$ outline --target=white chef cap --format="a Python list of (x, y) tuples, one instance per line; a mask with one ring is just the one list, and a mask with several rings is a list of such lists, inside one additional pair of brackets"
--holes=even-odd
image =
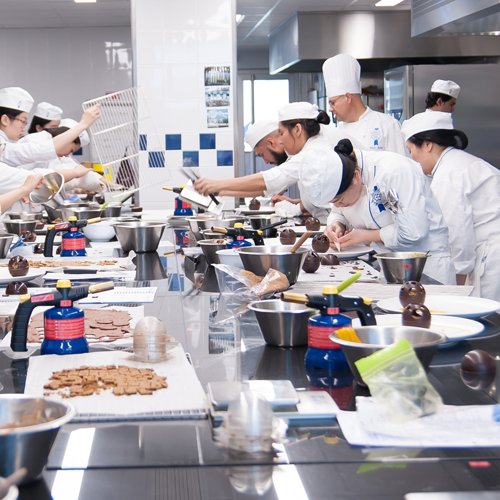
[(277, 130), (278, 130), (279, 126), (278, 122), (275, 120), (260, 120), (250, 125), (248, 128), (244, 138), (245, 142), (249, 144), (253, 150), (259, 142), (268, 135)]
[(62, 118), (63, 110), (60, 108), (47, 102), (40, 102), (35, 109), (34, 116), (47, 120), (61, 120)]
[(432, 85), (431, 92), (439, 93), (443, 94), (448, 95), (456, 99), (461, 91), (460, 86), (456, 83), (450, 80), (436, 80)]
[(402, 125), (402, 131), (405, 141), (416, 134), (422, 132), (433, 130), (454, 130), (453, 122), (451, 113), (436, 111), (429, 111), (425, 112), (419, 113), (409, 119), (404, 121)]
[(20, 111), (29, 113), (33, 105), (34, 101), (33, 97), (25, 90), (19, 87), (8, 87), (0, 89), (0, 107), (3, 107)]
[(290, 103), (282, 107), (278, 112), (279, 120), (280, 122), (289, 120), (302, 119), (315, 119), (318, 117), (319, 111), (317, 104), (312, 104), (308, 102), (293, 102), (295, 103)]
[[(78, 124), (75, 120), (69, 118), (65, 118), (60, 121), (59, 127), (66, 127), (71, 128)], [(90, 142), (90, 138), (88, 133), (84, 130), (85, 131), (81, 132), (79, 136), (80, 140), (81, 146), (87, 146)]]
[(360, 70), (360, 66), (357, 60), (349, 54), (339, 54), (326, 60), (323, 64), (322, 68), (326, 89), (327, 97), (331, 97), (343, 95), (348, 92), (354, 94), (361, 94)]

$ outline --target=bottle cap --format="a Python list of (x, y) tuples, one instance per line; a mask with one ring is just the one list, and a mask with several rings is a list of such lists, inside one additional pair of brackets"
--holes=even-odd
[(56, 287), (57, 289), (62, 288), (71, 288), (71, 284), (70, 280), (66, 279), (58, 279), (56, 283)]
[(70, 216), (69, 218), (68, 216), (68, 221), (71, 222), (76, 222), (78, 220), (76, 216)]
[(245, 226), (242, 225), (244, 224), (240, 222), (241, 223), (235, 223), (234, 225), (234, 229), (241, 229)]

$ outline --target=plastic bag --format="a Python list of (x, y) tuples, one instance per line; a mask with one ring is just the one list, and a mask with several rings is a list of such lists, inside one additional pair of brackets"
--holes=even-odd
[(356, 366), (363, 379), (368, 386), (372, 397), (378, 408), (378, 417), (389, 421), (398, 422), (410, 420), (423, 416), (432, 414), (440, 410), (443, 404), (440, 396), (428, 380), (426, 374), (409, 341), (403, 338), (392, 345), (356, 362)]

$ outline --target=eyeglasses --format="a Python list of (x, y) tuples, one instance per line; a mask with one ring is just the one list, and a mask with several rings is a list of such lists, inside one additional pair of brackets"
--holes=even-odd
[(20, 121), (25, 128), (28, 124), (28, 121), (26, 119), (22, 119), (17, 117), (9, 117), (10, 119), (14, 121)]
[(329, 99), (329, 103), (330, 107), (335, 107), (339, 100), (340, 100), (345, 97), (346, 97), (345, 94), (335, 98), (331, 98)]

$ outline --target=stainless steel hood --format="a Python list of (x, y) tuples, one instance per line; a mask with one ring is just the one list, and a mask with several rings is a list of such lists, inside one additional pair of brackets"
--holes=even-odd
[(297, 13), (270, 35), (270, 74), (276, 74), (283, 71), (290, 72), (321, 72), (321, 66), (325, 59), (339, 53), (348, 52), (360, 61), (363, 71), (378, 71), (407, 64), (461, 63), (468, 62), (490, 62), (500, 56), (500, 45), (498, 37), (466, 35), (450, 37), (411, 37), (411, 15), (409, 11), (391, 12), (353, 12)]
[(429, 35), (486, 34), (500, 34), (500, 0), (412, 0), (411, 10), (412, 14), (412, 36)]

